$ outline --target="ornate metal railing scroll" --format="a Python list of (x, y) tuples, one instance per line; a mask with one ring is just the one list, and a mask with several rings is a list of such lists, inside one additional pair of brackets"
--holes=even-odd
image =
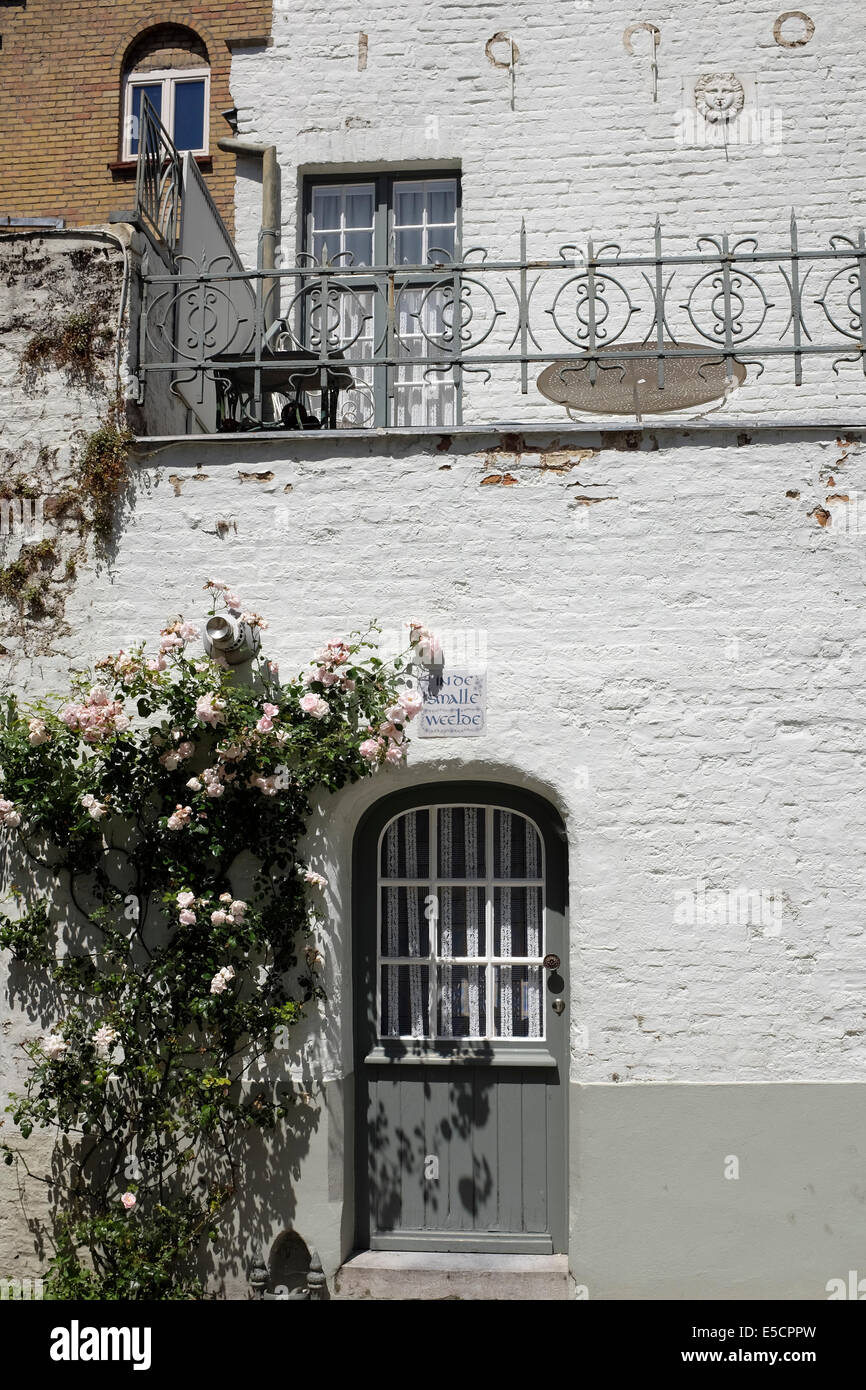
[[(803, 385), (809, 360), (817, 367), (827, 359), (836, 375), (853, 363), (866, 375), (866, 233), (833, 234), (826, 245), (805, 246), (793, 214), (786, 243), (766, 250), (755, 235), (708, 233), (668, 250), (657, 220), (649, 254), (625, 253), (618, 243), (576, 238), (545, 260), (529, 256), (525, 226), (520, 228), (516, 259), (492, 259), (483, 248), (471, 247), (457, 261), (434, 249), (427, 265), (355, 265), (347, 253), (319, 262), (304, 254), (275, 270), (227, 271), (224, 262), (205, 262), (174, 275), (148, 274), (144, 286), (144, 374), (167, 370), (166, 348), (174, 366), (211, 375), (240, 368), (274, 370), (273, 349), (295, 352), (299, 381), (338, 363), (378, 399), (378, 415), (360, 413), (355, 423), (393, 424), (393, 417), (382, 418), (382, 401), (391, 410), (399, 372), (419, 366), (426, 381), (447, 377), (459, 385), (465, 373), (474, 372), (473, 383), (527, 394), (539, 369), (553, 361), (594, 381), (636, 357), (650, 363), (654, 382), (664, 391), (666, 369), (675, 358), (698, 358), (697, 374), (711, 364), (736, 386), (748, 365), (758, 377), (774, 363), (769, 380)], [(234, 302), (230, 282), (242, 278), (254, 288), (265, 276), (279, 281), (283, 317), (265, 336), (255, 314), (239, 324), (230, 312), (223, 317), (222, 342), (209, 332), (194, 344), (164, 339), (171, 320), (164, 313), (167, 302), (204, 306), (212, 295)]]

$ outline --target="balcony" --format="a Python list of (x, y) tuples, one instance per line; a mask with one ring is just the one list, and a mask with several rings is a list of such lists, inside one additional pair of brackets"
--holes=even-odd
[(613, 242), (560, 244), (544, 259), (529, 255), (525, 224), (515, 232), (512, 255), (471, 245), (456, 257), (432, 248), (424, 265), (380, 264), (354, 264), (350, 254), (298, 255), (293, 264), (243, 268), (193, 164), (173, 156), (155, 118), (143, 136), (139, 181), (140, 219), (158, 233), (170, 254), (142, 268), (137, 375), (144, 394), (167, 390), (187, 407), (204, 433), (297, 430), (441, 429), (497, 423), (558, 423), (616, 416), (632, 422), (748, 409), (757, 420), (788, 412), (788, 419), (815, 419), (816, 395), (850, 420), (866, 418), (864, 321), (866, 305), (866, 234), (831, 234), (823, 244), (805, 244), (793, 213), (785, 236), (768, 248), (754, 235), (719, 232), (665, 240), (658, 219), (645, 249), (635, 253)]

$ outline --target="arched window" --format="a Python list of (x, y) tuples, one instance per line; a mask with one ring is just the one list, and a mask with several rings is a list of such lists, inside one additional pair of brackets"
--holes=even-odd
[(538, 828), (528, 816), (494, 805), (455, 804), (419, 807), (394, 817), (382, 831), (379, 850), (378, 937), (378, 1030), (380, 1038), (503, 1039), (544, 1039), (543, 962), (545, 954), (544, 847)]
[(210, 67), (206, 46), (194, 31), (179, 25), (163, 25), (149, 30), (133, 43), (124, 62), (122, 159), (131, 161), (137, 157), (139, 128), (142, 97), (146, 96), (178, 150), (200, 155), (208, 154), (209, 128)]

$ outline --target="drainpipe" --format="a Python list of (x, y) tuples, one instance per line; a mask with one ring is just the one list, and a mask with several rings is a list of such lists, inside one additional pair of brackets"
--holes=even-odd
[[(217, 141), (218, 149), (238, 155), (257, 157), (262, 159), (262, 202), (261, 227), (259, 235), (259, 268), (265, 270), (274, 269), (276, 265), (276, 247), (279, 234), (279, 179), (276, 146), (247, 142), (230, 136)], [(275, 279), (263, 279), (263, 321), (265, 334), (279, 316), (279, 281)]]

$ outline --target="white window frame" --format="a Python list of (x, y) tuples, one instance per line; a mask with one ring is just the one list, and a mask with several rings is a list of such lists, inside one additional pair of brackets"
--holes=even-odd
[(125, 80), (122, 160), (129, 162), (137, 160), (137, 154), (132, 152), (132, 95), (135, 87), (161, 84), (162, 88), (160, 121), (174, 140), (175, 92), (176, 86), (185, 81), (204, 81), (203, 147), (189, 151), (195, 156), (206, 156), (209, 152), (210, 70), (209, 65), (193, 68), (156, 70), (148, 72), (134, 71), (128, 74)]

